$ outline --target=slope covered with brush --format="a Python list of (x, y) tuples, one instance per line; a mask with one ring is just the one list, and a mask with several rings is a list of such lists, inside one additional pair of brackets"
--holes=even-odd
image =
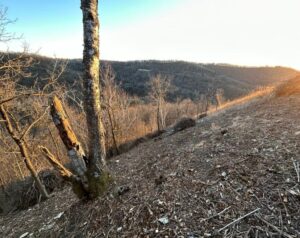
[(31, 209), (0, 218), (0, 234), (4, 237), (18, 237), (23, 234), (39, 237), (55, 236), (68, 237), (78, 236), (87, 237), (269, 237), (299, 237), (300, 201), (300, 173), (299, 169), (300, 113), (299, 109), (300, 97), (297, 93), (292, 95), (279, 97), (272, 95), (214, 113), (198, 122), (196, 126), (169, 136), (165, 136), (142, 144), (131, 151), (110, 160), (108, 164), (114, 174), (116, 185), (111, 188), (107, 195), (96, 201), (85, 203), (76, 200), (68, 189), (57, 193), (53, 198)]

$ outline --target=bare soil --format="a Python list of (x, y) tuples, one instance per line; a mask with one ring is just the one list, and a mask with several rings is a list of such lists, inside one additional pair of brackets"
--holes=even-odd
[[(107, 195), (95, 201), (89, 202), (78, 201), (69, 189), (55, 193), (49, 200), (29, 209), (0, 218), (0, 237), (73, 237), (187, 237), (191, 238), (202, 237), (300, 237), (300, 180), (299, 176), (300, 150), (300, 96), (295, 96), (275, 98), (270, 96), (254, 102), (215, 113), (199, 121), (196, 126), (169, 136), (163, 136), (142, 144), (127, 153), (111, 159), (108, 164), (114, 175), (116, 185), (111, 187)], [(120, 186), (131, 189), (120, 196)]]

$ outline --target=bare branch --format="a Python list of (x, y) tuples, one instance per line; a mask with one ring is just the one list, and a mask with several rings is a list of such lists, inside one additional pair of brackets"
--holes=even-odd
[(25, 94), (21, 94), (17, 95), (4, 99), (0, 101), (0, 105), (1, 105), (3, 104), (19, 98), (21, 97), (36, 96), (40, 96), (42, 95), (38, 93), (32, 94), (34, 93), (23, 93)]
[(232, 226), (233, 225), (247, 217), (259, 211), (261, 209), (259, 208), (258, 208), (254, 210), (241, 217), (239, 217), (239, 218), (235, 220), (223, 227), (218, 230), (219, 233), (228, 227)]
[(42, 118), (46, 115), (49, 108), (49, 105), (45, 110), (43, 114), (40, 116), (26, 128), (22, 134), (21, 133), (20, 140), (22, 140), (26, 135), (33, 127), (35, 125), (41, 120), (42, 120)]
[(39, 147), (48, 161), (52, 164), (53, 167), (59, 171), (62, 177), (70, 181), (74, 180), (76, 176), (59, 162), (55, 157), (49, 150), (49, 149), (43, 146), (39, 146)]

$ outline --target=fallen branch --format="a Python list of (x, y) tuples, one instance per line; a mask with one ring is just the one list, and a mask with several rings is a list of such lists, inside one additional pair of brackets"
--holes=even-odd
[(300, 183), (300, 171), (299, 162), (293, 159), (292, 160), (293, 164), (297, 177), (297, 182)]
[(279, 229), (279, 228), (265, 220), (259, 216), (257, 215), (254, 216), (264, 223), (269, 226), (276, 231), (281, 235), (288, 238), (294, 238), (294, 237), (283, 231)]
[(219, 233), (228, 227), (229, 227), (233, 225), (247, 217), (255, 213), (261, 209), (259, 208), (258, 208), (254, 210), (239, 218), (230, 223), (223, 227), (218, 230)]
[(231, 206), (230, 206), (226, 208), (220, 212), (214, 215), (207, 218), (201, 220), (200, 222), (203, 222), (211, 219), (217, 217), (221, 215), (231, 208)]

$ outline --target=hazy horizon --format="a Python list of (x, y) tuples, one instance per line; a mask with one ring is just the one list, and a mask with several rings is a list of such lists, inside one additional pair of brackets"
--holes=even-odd
[[(227, 64), (252, 67), (275, 66), (289, 67), (300, 70), (300, 34), (297, 30), (297, 24), (300, 20), (300, 16), (297, 12), (300, 7), (300, 1), (296, 0), (243, 0), (188, 0), (184, 1), (174, 0), (129, 0), (125, 2), (120, 0), (103, 0), (99, 2), (101, 24), (100, 35), (101, 59), (115, 61), (155, 60), (180, 61), (209, 64)], [(24, 39), (29, 43), (32, 52), (39, 50), (39, 54), (44, 56), (73, 59), (80, 59), (82, 54), (82, 23), (80, 7), (80, 1), (68, 0), (61, 2), (57, 0), (42, 3), (37, 0), (30, 0), (23, 2), (16, 0), (3, 0), (2, 5), (8, 7), (8, 17), (12, 19), (19, 18), (15, 24), (10, 26), (8, 30), (24, 35)], [(17, 42), (7, 45), (1, 45), (0, 49), (4, 50), (8, 47), (13, 51), (19, 51), (21, 43)]]

